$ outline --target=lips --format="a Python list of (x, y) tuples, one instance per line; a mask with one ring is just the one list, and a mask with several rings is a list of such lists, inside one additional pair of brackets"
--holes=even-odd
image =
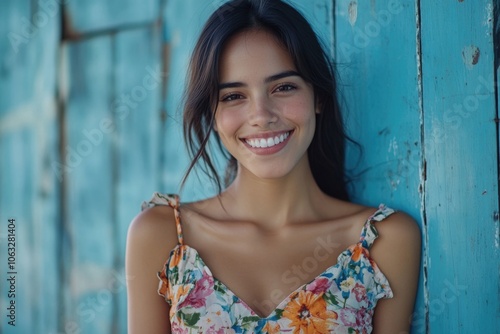
[(289, 136), (291, 132), (289, 132), (291, 131), (279, 134), (273, 136), (252, 138), (246, 138), (244, 141), (253, 148), (270, 148), (280, 144), (284, 142)]

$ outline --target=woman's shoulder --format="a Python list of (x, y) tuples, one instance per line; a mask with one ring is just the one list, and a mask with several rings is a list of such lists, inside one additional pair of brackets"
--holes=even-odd
[(342, 208), (341, 212), (344, 212), (345, 217), (351, 217), (361, 222), (365, 223), (368, 221), (375, 223), (376, 228), (388, 233), (390, 233), (414, 235), (415, 233), (420, 234), (418, 226), (415, 220), (408, 214), (396, 208), (391, 207), (381, 203), (378, 207), (370, 206), (334, 199), (338, 205), (332, 205), (331, 208)]
[(168, 332), (168, 319), (163, 316), (169, 312), (168, 304), (157, 292), (159, 281), (157, 274), (161, 271), (169, 256), (170, 251), (177, 244), (174, 211), (172, 207), (164, 205), (157, 205), (153, 206), (143, 205), (143, 210), (132, 219), (128, 229), (125, 263), (126, 273), (128, 278), (127, 287), (127, 297), (130, 332)]
[(374, 222), (377, 230), (382, 241), (382, 242), (387, 241), (392, 243), (396, 243), (409, 244), (407, 243), (415, 244), (415, 242), (420, 242), (420, 229), (416, 221), (409, 215), (403, 211), (393, 209), (382, 204), (380, 207), (376, 209), (373, 215), (368, 218)]
[(346, 218), (352, 223), (353, 233), (357, 233), (358, 229), (362, 229), (369, 223), (373, 225), (377, 232), (378, 236), (376, 244), (386, 244), (393, 245), (400, 244), (404, 247), (412, 247), (415, 249), (420, 247), (420, 230), (415, 220), (409, 214), (381, 203), (378, 207), (363, 205), (351, 202), (334, 199), (335, 203), (329, 206), (338, 210), (336, 214)]
[(144, 203), (142, 207), (142, 211), (133, 218), (130, 224), (128, 234), (128, 243), (133, 242), (141, 247), (143, 247), (147, 250), (157, 251), (162, 250), (169, 251), (178, 243), (176, 228), (175, 214), (172, 206), (156, 203), (150, 201)]
[[(421, 247), (421, 232), (417, 223), (411, 216), (404, 212), (385, 209), (387, 214), (379, 219), (377, 219), (373, 222), (378, 234), (377, 240), (370, 251), (371, 254), (386, 275), (390, 278), (397, 275), (397, 273), (403, 269), (407, 269), (411, 268), (415, 270), (419, 267)], [(377, 212), (382, 212), (380, 208)]]

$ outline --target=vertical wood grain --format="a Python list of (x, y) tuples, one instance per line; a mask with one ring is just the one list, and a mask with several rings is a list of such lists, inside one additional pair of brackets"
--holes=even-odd
[[(362, 147), (362, 152), (354, 145), (349, 146), (347, 165), (353, 179), (351, 191), (353, 201), (374, 206), (384, 203), (389, 206), (407, 212), (422, 226), (423, 211), (421, 207), (423, 186), (422, 173), (422, 142), (420, 125), (422, 116), (419, 92), (417, 9), (414, 0), (360, 1), (340, 0), (336, 2), (335, 15), (335, 58), (339, 75), (339, 94), (348, 132)], [(415, 308), (413, 328), (416, 320), (425, 322), (424, 279), (424, 270), (420, 276), (419, 291)], [(426, 247), (424, 237), (423, 250)]]
[(498, 292), (498, 270), (500, 263), (498, 246), (495, 242), (496, 234), (494, 215), (498, 210), (498, 174), (497, 127), (494, 121), (496, 114), (494, 81), (493, 22), (493, 2), (489, 0), (474, 1), (451, 1), (447, 2), (421, 1), (422, 37), (425, 156), (427, 164), (427, 176), (425, 202), (428, 231), (428, 283), (429, 333), (490, 333), (498, 330), (499, 303)]
[[(150, 196), (154, 191), (158, 191), (158, 158), (160, 153), (159, 140), (161, 91), (165, 77), (161, 67), (161, 41), (159, 27), (151, 27), (123, 32), (116, 35), (115, 84), (113, 106), (113, 114), (117, 127), (114, 179), (115, 187), (116, 227), (114, 235), (115, 257), (115, 264), (114, 269), (120, 277), (124, 277), (124, 254), (127, 230), (130, 222), (140, 209), (140, 204)], [(117, 309), (116, 322), (116, 333), (124, 333), (126, 329), (126, 285), (121, 283), (116, 292)], [(130, 103), (123, 102), (130, 97)]]
[[(57, 262), (58, 226), (58, 204), (60, 200), (56, 175), (52, 171), (51, 162), (57, 158), (58, 139), (55, 97), (56, 59), (58, 43), (59, 23), (58, 12), (48, 13), (34, 1), (3, 1), (0, 5), (0, 87), (0, 249), (2, 288), (0, 294), (1, 316), (0, 333), (48, 332), (57, 327), (57, 304), (51, 302), (60, 282)], [(6, 314), (7, 303), (11, 300), (7, 295), (6, 285), (7, 253), (7, 236), (5, 228), (10, 217), (16, 219), (16, 327), (8, 325)]]
[[(168, 44), (170, 55), (168, 67), (168, 76), (166, 86), (166, 99), (163, 103), (166, 112), (166, 116), (162, 138), (162, 153), (163, 157), (161, 168), (161, 189), (166, 192), (175, 193), (179, 192), (180, 182), (189, 163), (189, 160), (184, 141), (178, 139), (183, 138), (182, 127), (182, 98), (185, 86), (185, 81), (190, 54), (202, 26), (208, 17), (223, 1), (213, 1), (188, 0), (184, 1), (166, 1), (164, 14), (164, 42)], [(181, 194), (184, 201), (211, 196), (215, 193), (215, 189), (203, 174), (199, 173), (202, 182), (195, 177), (191, 177)]]
[(65, 162), (67, 166), (67, 195), (68, 231), (70, 238), (66, 250), (67, 254), (65, 291), (67, 300), (63, 322), (64, 327), (75, 327), (83, 333), (111, 333), (113, 324), (113, 283), (115, 279), (113, 269), (115, 258), (113, 215), (113, 177), (112, 144), (114, 137), (111, 106), (112, 97), (113, 45), (111, 37), (105, 36), (77, 43), (73, 43), (67, 46), (69, 85), (67, 106), (66, 127), (68, 141), (65, 150)]

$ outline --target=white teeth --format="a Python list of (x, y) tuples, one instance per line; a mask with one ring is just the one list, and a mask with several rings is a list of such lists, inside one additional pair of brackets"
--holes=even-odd
[(283, 134), (279, 135), (281, 136), (272, 137), (265, 139), (264, 138), (258, 139), (247, 139), (246, 141), (251, 147), (256, 148), (265, 148), (272, 147), (280, 143), (281, 143), (288, 138), (289, 134), (290, 133), (287, 133)]

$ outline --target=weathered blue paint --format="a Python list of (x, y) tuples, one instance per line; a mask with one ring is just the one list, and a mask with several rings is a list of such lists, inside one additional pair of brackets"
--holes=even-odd
[(92, 0), (78, 1), (70, 0), (64, 2), (66, 6), (65, 14), (67, 15), (68, 21), (74, 33), (81, 34), (105, 30), (118, 30), (139, 24), (149, 24), (154, 21), (159, 19), (160, 3), (162, 2), (158, 0), (109, 0), (105, 1), (97, 0)]
[[(350, 145), (348, 160), (353, 180), (351, 193), (354, 201), (375, 206), (382, 203), (406, 212), (421, 223), (423, 212), (421, 207), (423, 186), (422, 173), (421, 133), (420, 125), (422, 114), (420, 103), (417, 33), (417, 8), (414, 0), (388, 1), (358, 1), (342, 0), (336, 2), (336, 21), (335, 58), (339, 75), (339, 86), (340, 96), (344, 98), (342, 105), (349, 134), (362, 146), (362, 152), (356, 145)], [(425, 317), (423, 274), (422, 270), (419, 288), (420, 292), (416, 305), (416, 318)]]
[[(165, 39), (169, 46), (170, 57), (167, 70), (168, 74), (166, 86), (166, 98), (164, 107), (167, 115), (162, 136), (162, 155), (161, 176), (162, 188), (169, 192), (178, 192), (180, 181), (188, 165), (189, 160), (185, 151), (185, 146), (182, 137), (182, 111), (181, 104), (189, 55), (192, 49), (198, 33), (207, 17), (216, 7), (215, 2), (201, 2), (197, 0), (188, 0), (186, 1), (171, 1), (166, 3), (165, 12)], [(207, 185), (208, 189), (200, 189), (197, 180), (190, 179), (182, 195), (191, 198), (200, 198), (214, 192), (214, 188), (207, 182), (201, 183)]]
[(10, 0), (0, 2), (0, 31), (2, 38), (0, 38), (0, 79), (0, 90), (2, 93), (0, 100), (0, 115), (2, 116), (11, 110), (33, 99), (33, 90), (23, 89), (27, 83), (32, 81), (34, 74), (34, 70), (30, 65), (32, 62), (32, 38), (28, 29), (31, 16), (31, 1), (27, 0), (22, 1)]
[[(58, 137), (55, 100), (56, 62), (59, 28), (58, 21), (47, 19), (44, 24), (34, 27), (31, 23), (35, 13), (40, 13), (36, 5), (30, 1), (9, 1), (0, 2), (0, 191), (0, 317), (0, 333), (48, 332), (57, 327), (58, 316), (57, 293), (59, 284), (58, 241), (58, 204), (60, 200), (57, 181), (50, 164), (57, 156), (57, 145)], [(9, 298), (7, 287), (7, 221), (10, 217), (16, 219), (16, 299)], [(11, 300), (16, 302), (16, 327), (8, 325), (7, 307)]]
[(108, 36), (68, 45), (66, 54), (68, 65), (68, 95), (65, 126), (67, 131), (66, 162), (69, 167), (66, 172), (67, 182), (67, 214), (65, 225), (68, 238), (65, 268), (65, 290), (68, 298), (63, 321), (65, 325), (75, 320), (83, 333), (100, 332), (111, 332), (113, 308), (112, 301), (113, 293), (105, 288), (111, 279), (115, 253), (113, 219), (113, 188), (112, 132), (108, 134), (110, 127), (105, 125), (113, 119), (110, 104), (112, 100), (113, 64), (112, 39)]
[(425, 186), (425, 207), (428, 230), (428, 283), (429, 327), (431, 333), (491, 333), (499, 330), (500, 303), (498, 291), (500, 259), (498, 240), (498, 221), (493, 218), (498, 209), (498, 174), (497, 125), (494, 121), (496, 116), (494, 71), (493, 2), (488, 0), (443, 2), (421, 1), (422, 57), (425, 158), (427, 165), (427, 178)]
[[(160, 149), (159, 145), (160, 113), (161, 94), (164, 78), (159, 57), (161, 44), (160, 32), (158, 27), (150, 27), (141, 29), (123, 32), (116, 35), (115, 43), (114, 99), (111, 104), (116, 127), (115, 135), (114, 162), (116, 167), (114, 171), (114, 206), (116, 214), (114, 218), (114, 250), (115, 262), (114, 269), (119, 277), (124, 277), (124, 253), (128, 224), (138, 212), (138, 205), (148, 196), (158, 189), (158, 160)], [(126, 287), (121, 280), (115, 290), (117, 295), (115, 322), (117, 333), (124, 333), (126, 329)], [(132, 102), (130, 106), (123, 100), (129, 95)], [(134, 57), (130, 57), (137, 49), (142, 51)]]

